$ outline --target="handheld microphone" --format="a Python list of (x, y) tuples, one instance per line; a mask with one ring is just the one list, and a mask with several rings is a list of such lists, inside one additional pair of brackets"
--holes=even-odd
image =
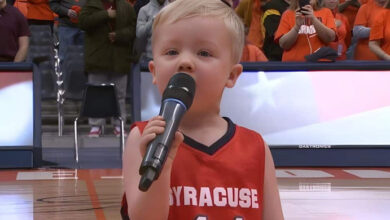
[(139, 170), (141, 177), (139, 184), (139, 189), (144, 192), (148, 190), (154, 180), (157, 180), (166, 160), (174, 137), (180, 123), (182, 117), (192, 104), (195, 92), (195, 81), (191, 76), (185, 73), (177, 73), (170, 79), (166, 88), (163, 93), (162, 102), (159, 115), (163, 116), (166, 123), (166, 125), (163, 133), (156, 136), (156, 138), (149, 143)]

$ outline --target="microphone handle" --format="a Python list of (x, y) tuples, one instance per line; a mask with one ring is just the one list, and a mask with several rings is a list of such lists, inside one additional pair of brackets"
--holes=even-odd
[(182, 117), (187, 110), (185, 105), (180, 101), (176, 99), (168, 99), (164, 101), (160, 110), (160, 114), (164, 119), (166, 121), (166, 125), (163, 133), (156, 136), (156, 138), (148, 144), (147, 150), (140, 167), (139, 173), (142, 175), (140, 180), (139, 187), (140, 191), (147, 191), (150, 186), (154, 180), (158, 179), (158, 178), (166, 160), (174, 138)]

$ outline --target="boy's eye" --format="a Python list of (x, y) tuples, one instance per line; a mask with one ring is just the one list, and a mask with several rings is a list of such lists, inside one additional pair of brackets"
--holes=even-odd
[(199, 54), (201, 56), (208, 57), (212, 55), (207, 51), (200, 51)]
[(176, 55), (179, 53), (175, 50), (168, 50), (166, 53), (166, 55), (172, 55), (170, 56)]

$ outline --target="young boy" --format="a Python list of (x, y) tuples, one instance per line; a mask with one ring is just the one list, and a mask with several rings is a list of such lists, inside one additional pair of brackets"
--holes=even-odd
[(148, 143), (164, 130), (165, 123), (160, 115), (146, 122), (136, 122), (129, 135), (123, 161), (123, 168), (125, 191), (122, 214), (127, 215), (123, 219), (140, 220), (170, 219), (181, 220), (214, 220), (253, 219), (278, 220), (283, 218), (272, 156), (269, 149), (260, 135), (253, 131), (236, 125), (229, 119), (220, 116), (220, 102), (224, 88), (232, 88), (242, 71), (242, 66), (239, 62), (244, 42), (244, 28), (240, 19), (233, 10), (220, 0), (177, 0), (164, 8), (155, 18), (153, 26), (152, 48), (154, 60), (148, 64), (153, 77), (153, 82), (162, 94), (171, 76), (178, 72), (184, 72), (192, 76), (196, 83), (196, 92), (192, 106), (184, 115), (173, 143), (169, 156), (159, 177), (146, 192), (141, 192), (138, 188), (140, 177), (139, 168)]

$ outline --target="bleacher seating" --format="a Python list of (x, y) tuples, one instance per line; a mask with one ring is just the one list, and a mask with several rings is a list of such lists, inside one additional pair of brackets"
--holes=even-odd
[(31, 32), (29, 49), (27, 57), (27, 61), (35, 62), (38, 66), (39, 71), (41, 75), (42, 99), (52, 99), (56, 97), (56, 76), (54, 70), (54, 41), (51, 29), (48, 25), (30, 25), (30, 32)]
[[(67, 48), (67, 53), (62, 62), (61, 68), (59, 68), (57, 74), (55, 70), (56, 56), (55, 50), (58, 50), (58, 41), (51, 31), (50, 26), (40, 25), (29, 25), (31, 34), (29, 49), (27, 57), (27, 61), (36, 63), (39, 70), (41, 81), (41, 90), (42, 104), (41, 108), (42, 114), (42, 126), (43, 132), (56, 132), (58, 128), (58, 108), (57, 95), (59, 87), (65, 90), (64, 96), (65, 100), (62, 106), (62, 110), (64, 125), (63, 129), (66, 134), (74, 130), (71, 127), (74, 118), (77, 114), (80, 105), (87, 80), (84, 67), (84, 47), (79, 45), (72, 45)], [(83, 134), (89, 129), (87, 120), (80, 120), (80, 128)], [(129, 91), (127, 99), (128, 101), (127, 106), (131, 101), (131, 77), (129, 77)], [(131, 111), (128, 111), (129, 116)], [(128, 117), (129, 122), (131, 119)], [(129, 105), (127, 108), (130, 109)]]
[(62, 70), (64, 75), (63, 80), (64, 78), (65, 99), (82, 100), (83, 91), (87, 82), (87, 78), (85, 74), (84, 67), (84, 55), (83, 46), (73, 45), (67, 48), (67, 53), (64, 60)]

